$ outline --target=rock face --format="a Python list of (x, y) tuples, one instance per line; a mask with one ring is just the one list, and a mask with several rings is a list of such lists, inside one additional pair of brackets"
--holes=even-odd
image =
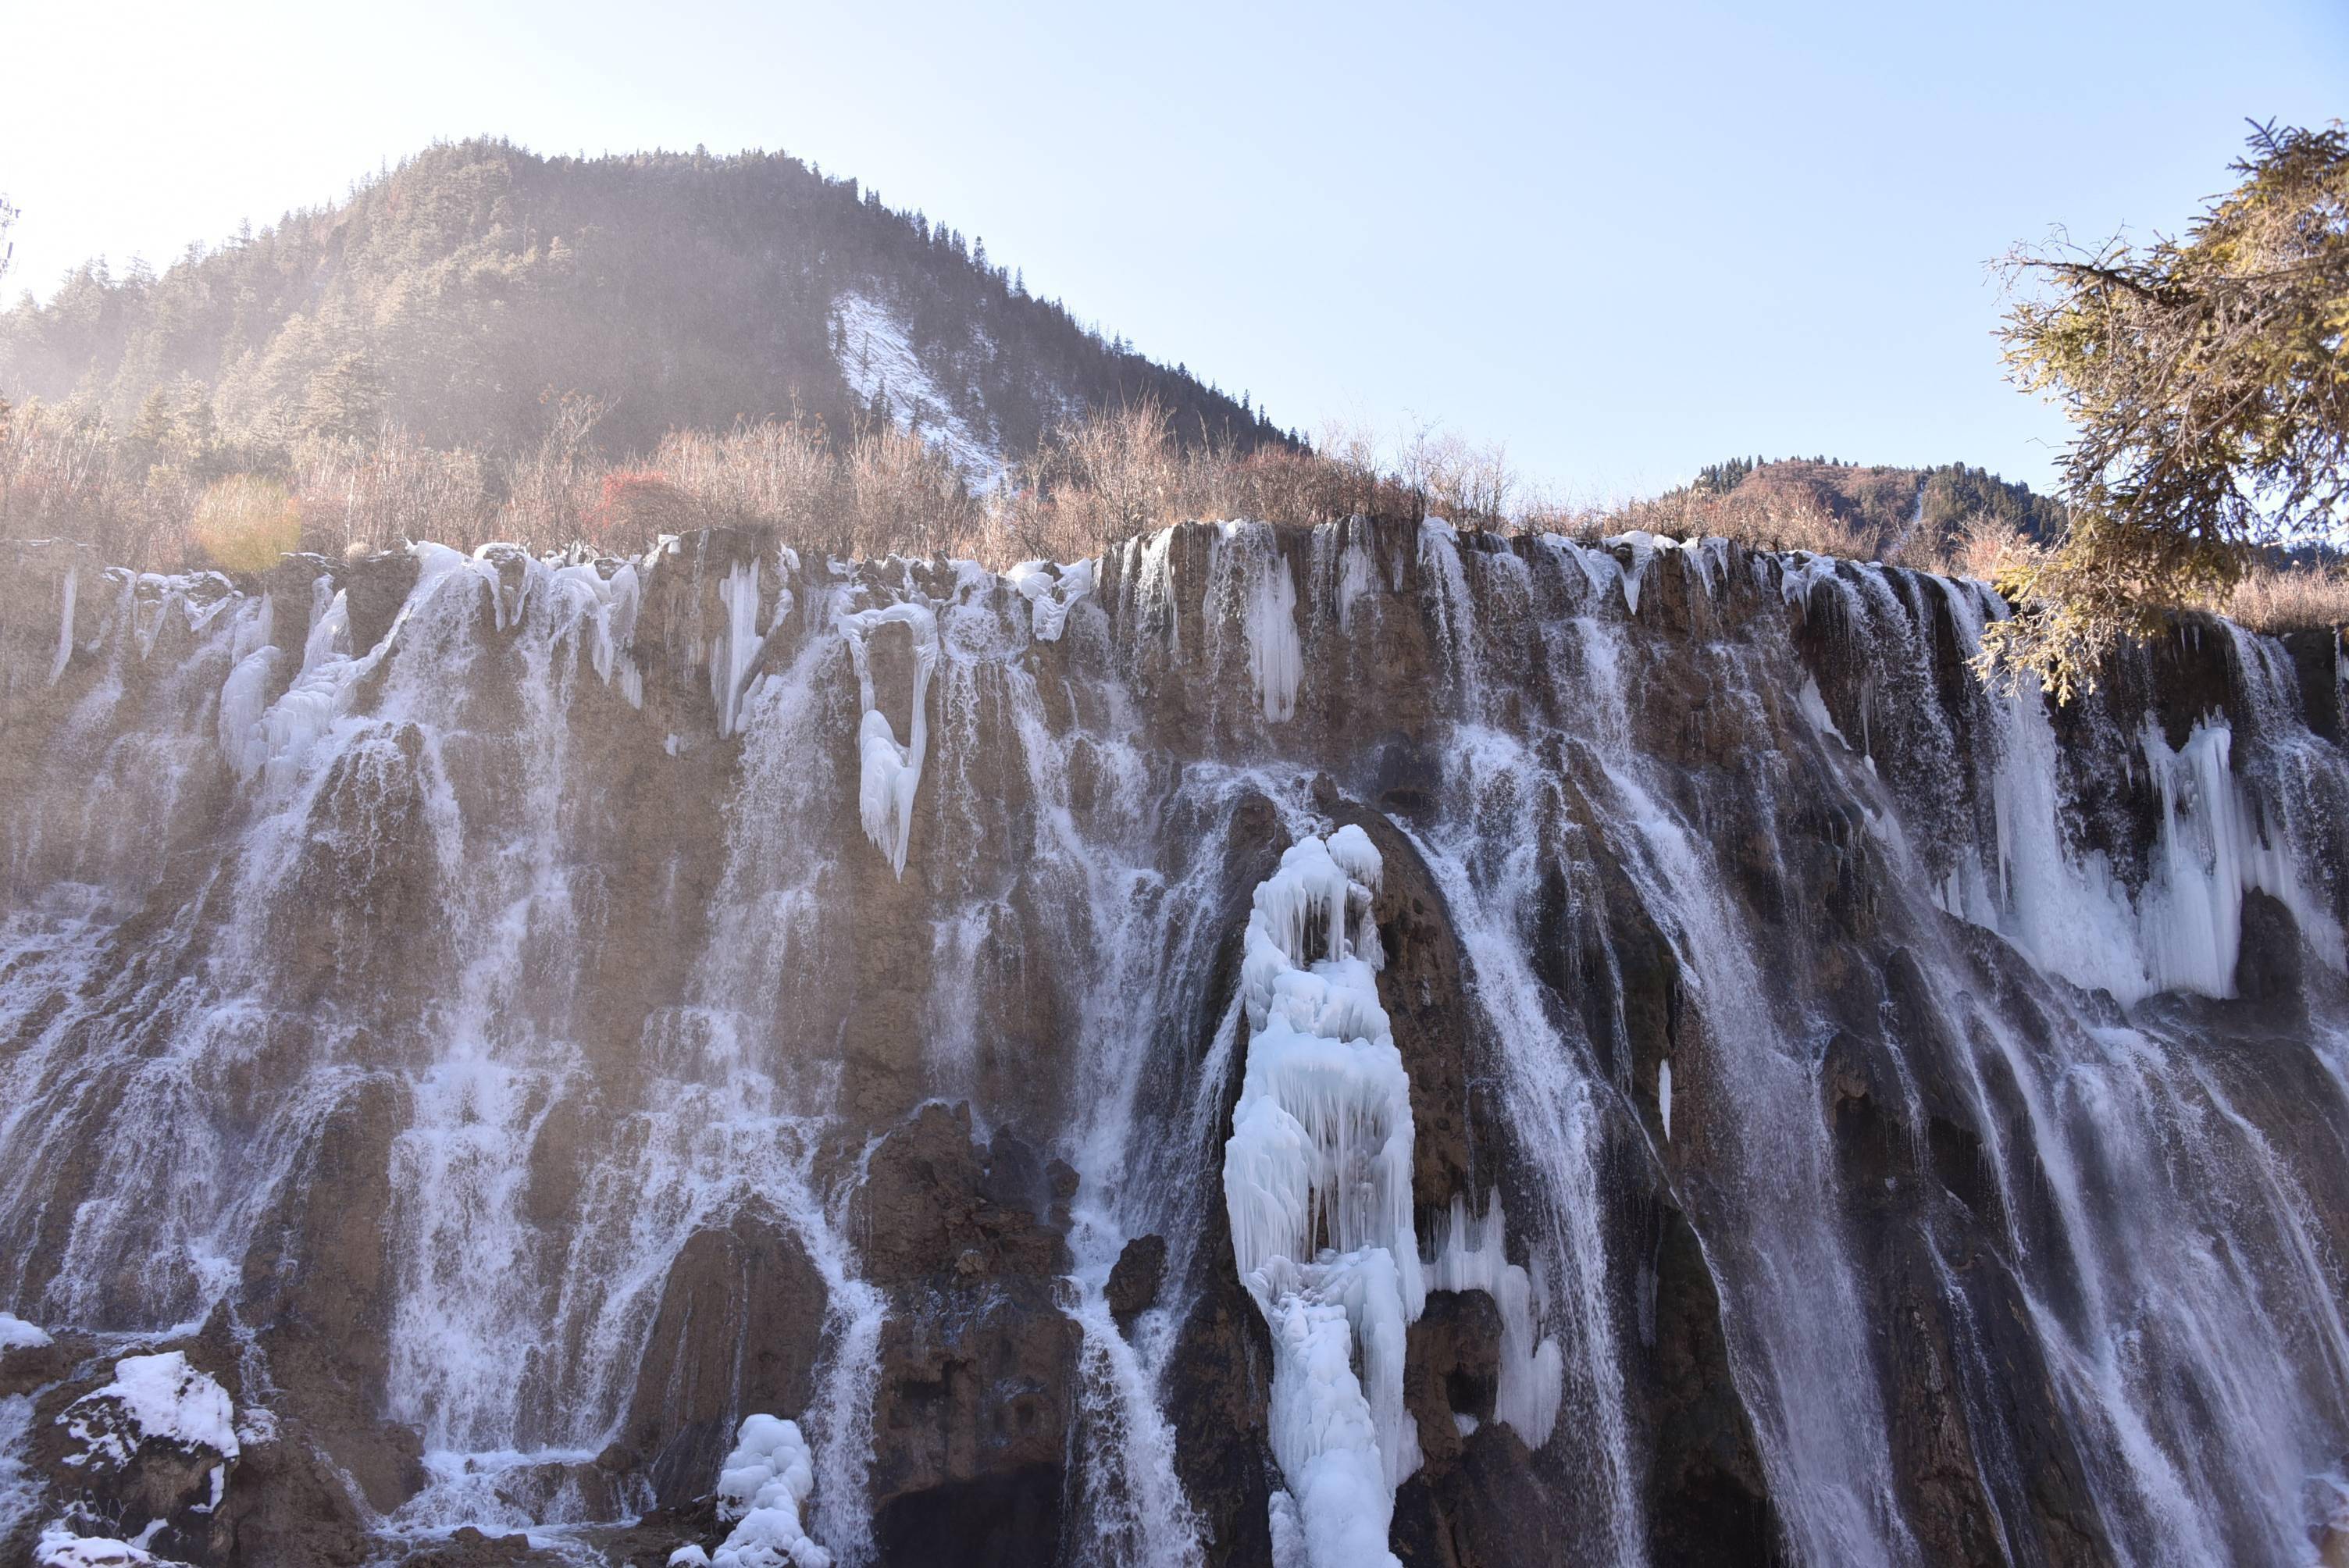
[(1128, 1242), (1121, 1252), (1106, 1284), (1105, 1297), (1113, 1315), (1123, 1324), (1155, 1304), (1163, 1286), (1167, 1252), (1165, 1238), (1153, 1235), (1137, 1237)]
[(659, 1564), (753, 1528), (720, 1480), (753, 1416), (795, 1422), (807, 1468), (773, 1494), (836, 1564), (1313, 1564), (1341, 1558), (1294, 1501), (1299, 1439), (1277, 1425), (1274, 1330), (1236, 1264), (1223, 1162), (1252, 1042), (1240, 968), (1252, 899), (1297, 841), (1356, 828), (1381, 864), (1359, 927), (1409, 1087), (1411, 1202), (1427, 1289), (1400, 1334), (1412, 1460), (1392, 1483), (1391, 1552), (1407, 1564), (2307, 1562), (2349, 1541), (2348, 1058), (2349, 784), (2338, 640), (2273, 641), (2189, 617), (2064, 710), (1982, 691), (1965, 664), (1997, 602), (1979, 583), (1636, 535), (1599, 546), (1360, 520), (1322, 529), (1185, 525), (1031, 583), (952, 562), (833, 563), (749, 530), (689, 534), (634, 562), (418, 551), (355, 562), (292, 556), (262, 580), (131, 578), (61, 542), (0, 545), (0, 1561)]

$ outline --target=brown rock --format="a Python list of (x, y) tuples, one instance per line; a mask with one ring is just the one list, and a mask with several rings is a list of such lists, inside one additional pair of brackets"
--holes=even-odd
[(1105, 1295), (1112, 1315), (1122, 1322), (1157, 1304), (1168, 1253), (1165, 1238), (1153, 1234), (1132, 1239), (1123, 1246), (1107, 1282)]
[(1498, 1384), (1501, 1325), (1498, 1309), (1487, 1293), (1436, 1291), (1429, 1293), (1423, 1315), (1409, 1327), (1405, 1360), (1405, 1404), (1414, 1418), (1425, 1462), (1433, 1470), (1445, 1470), (1461, 1456), (1468, 1434), (1462, 1431), (1458, 1417), (1480, 1425), (1492, 1421)]
[[(885, 1139), (869, 1163), (867, 1180), (853, 1204), (857, 1229), (864, 1237), (867, 1277), (883, 1285), (901, 1285), (948, 1270), (985, 1278), (1019, 1274), (1052, 1277), (1072, 1266), (1065, 1239), (1025, 1206), (1005, 1203), (990, 1194), (992, 1165), (982, 1162), (970, 1137), (968, 1106), (954, 1110), (932, 1102)], [(1005, 1179), (991, 1182), (995, 1191), (1008, 1197), (1027, 1191), (1030, 1158), (1006, 1144)]]
[[(705, 1230), (689, 1238), (670, 1271), (638, 1371), (626, 1427), (630, 1447), (647, 1457), (650, 1478), (660, 1504), (675, 1507), (710, 1491), (741, 1420), (754, 1412), (798, 1418), (811, 1402), (812, 1367), (820, 1351), (828, 1295), (823, 1278), (798, 1239), (779, 1219), (760, 1210), (747, 1210), (723, 1230)], [(607, 1453), (619, 1461), (600, 1470), (632, 1470), (632, 1460)]]

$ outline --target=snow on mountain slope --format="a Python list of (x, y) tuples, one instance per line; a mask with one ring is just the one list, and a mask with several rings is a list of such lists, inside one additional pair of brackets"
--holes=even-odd
[(1008, 463), (994, 439), (974, 429), (958, 413), (912, 346), (905, 322), (887, 304), (862, 292), (848, 290), (836, 296), (833, 309), (841, 332), (840, 369), (861, 401), (868, 406), (882, 398), (899, 427), (920, 434), (944, 451), (977, 489), (993, 489), (1008, 473)]

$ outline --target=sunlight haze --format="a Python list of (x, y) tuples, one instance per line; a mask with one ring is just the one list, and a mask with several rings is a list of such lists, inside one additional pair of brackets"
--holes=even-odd
[(2062, 422), (2002, 381), (1990, 258), (2061, 221), (2080, 236), (2172, 225), (2225, 179), (2250, 116), (2318, 124), (2342, 110), (2349, 70), (2349, 11), (2313, 0), (2253, 0), (2220, 30), (2195, 6), (1985, 5), (1926, 15), (1878, 7), (1205, 6), (1148, 15), (1081, 5), (826, 7), (547, 5), (39, 9), (20, 19), (17, 57), (83, 64), (16, 72), (0, 104), (0, 188), (23, 210), (8, 289), (46, 294), (85, 257), (165, 267), (185, 249), (346, 195), (352, 183), (438, 139), (497, 134), (541, 151), (785, 150), (957, 225), (1083, 319), (1257, 402), (1309, 436), (1329, 420), (1429, 423), (1508, 445), (1513, 460), (1556, 492), (1586, 500), (1656, 490), (1733, 453), (1810, 454), (1906, 465), (1966, 460), (2046, 488)]

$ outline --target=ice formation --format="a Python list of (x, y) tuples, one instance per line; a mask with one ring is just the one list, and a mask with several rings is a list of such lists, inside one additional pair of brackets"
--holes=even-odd
[(727, 623), (724, 632), (712, 639), (709, 662), (713, 702), (718, 708), (719, 734), (731, 735), (737, 732), (749, 672), (765, 641), (757, 625), (761, 593), (759, 562), (754, 560), (737, 563), (730, 569), (720, 589), (720, 599), (726, 610)]
[(2183, 746), (2172, 751), (2157, 724), (2148, 719), (2141, 743), (2160, 795), (2162, 810), (2154, 875), (2141, 897), (2139, 913), (2147, 969), (2155, 988), (2192, 990), (2214, 996), (2231, 996), (2242, 938), (2242, 906), (2246, 892), (2259, 890), (2282, 901), (2323, 956), (2340, 953), (2339, 928), (2329, 909), (2305, 887), (2288, 850), (2263, 831), (2254, 803), (2230, 765), (2232, 733), (2225, 720), (2214, 717), (2196, 725)]
[[(1502, 1326), (1495, 1417), (1513, 1428), (1529, 1449), (1542, 1447), (1554, 1428), (1563, 1392), (1563, 1356), (1555, 1341), (1539, 1337), (1531, 1278), (1526, 1269), (1506, 1260), (1504, 1212), (1496, 1191), (1481, 1215), (1471, 1214), (1464, 1199), (1455, 1198), (1449, 1212), (1438, 1222), (1434, 1251), (1425, 1268), (1428, 1289), (1485, 1292), (1497, 1307)], [(1669, 1107), (1669, 1065), (1661, 1076), (1661, 1094)]]
[(1130, 538), (1122, 544), (1120, 582), (1126, 605), (1138, 628), (1162, 643), (1169, 655), (1179, 654), (1181, 646), (1181, 613), (1175, 598), (1173, 547), (1177, 535), (1174, 529), (1163, 529), (1154, 533)]
[(2244, 896), (2256, 889), (2285, 903), (2322, 958), (2337, 970), (2344, 965), (2340, 924), (2297, 872), (2290, 849), (2267, 831), (2251, 791), (2230, 766), (2232, 727), (2217, 715), (2197, 723), (2181, 747), (2172, 749), (2158, 725), (2147, 723), (2137, 743), (2161, 800), (2161, 815), (2147, 875), (2133, 894), (2100, 851), (2075, 850), (2065, 827), (2072, 812), (2058, 783), (2057, 744), (2036, 696), (2017, 699), (1992, 786), (1995, 837), (1987, 861), (1965, 861), (1939, 896), (1943, 907), (2006, 937), (2045, 970), (2130, 1004), (2162, 990), (2184, 990), (2220, 998), (2233, 995)]
[[(59, 1418), (90, 1453), (124, 1464), (140, 1439), (159, 1439), (189, 1448), (203, 1448), (233, 1460), (241, 1452), (229, 1394), (213, 1377), (193, 1367), (181, 1351), (121, 1358), (110, 1382), (75, 1402)], [(128, 1432), (104, 1418), (109, 1409), (119, 1411), (128, 1424)]]
[(739, 1430), (737, 1446), (724, 1463), (717, 1488), (719, 1519), (734, 1528), (711, 1559), (674, 1554), (670, 1563), (706, 1561), (719, 1568), (831, 1568), (833, 1555), (806, 1534), (801, 1513), (813, 1485), (813, 1470), (809, 1449), (796, 1422), (755, 1413), (745, 1419)]
[(1076, 603), (1092, 591), (1096, 563), (1091, 559), (1053, 568), (1042, 560), (1017, 563), (1005, 576), (1030, 606), (1031, 635), (1038, 642), (1057, 642), (1062, 634), (1070, 611)]
[[(585, 627), (591, 667), (607, 686), (616, 682), (625, 699), (639, 710), (643, 705), (642, 676), (628, 650), (641, 599), (641, 580), (633, 562), (621, 563), (607, 580), (593, 564), (575, 561), (554, 569), (548, 586), (561, 632)], [(728, 704), (719, 703), (721, 726), (731, 723)], [(737, 689), (732, 696), (738, 704), (742, 694)]]
[(1358, 539), (1348, 539), (1338, 558), (1334, 588), (1339, 627), (1342, 634), (1352, 631), (1354, 605), (1365, 595), (1374, 591), (1377, 580), (1375, 555), (1370, 546)]
[[(1301, 845), (1258, 893), (1243, 984), (1169, 1141), (1212, 1162), (1226, 1071), (1248, 1018), (1244, 1095), (1223, 1150), (1235, 1254), (1278, 1345), (1271, 1433), (1286, 1479), (1270, 1518), (1276, 1560), (1388, 1562), (1381, 1529), (1415, 1429), (1389, 1398), (1420, 1291), (1483, 1289), (1504, 1327), (1495, 1416), (1576, 1456), (1591, 1561), (1636, 1561), (1649, 1523), (1615, 1315), (1637, 1259), (1610, 1256), (1601, 1228), (1615, 1090), (1550, 1003), (1526, 913), (1546, 892), (1557, 772), (1571, 769), (1599, 841), (1684, 962), (1692, 1028), (1657, 1069), (1657, 1118), (1672, 1160), (1722, 1171), (1710, 1260), (1755, 1380), (1756, 1440), (1791, 1538), (1811, 1561), (1907, 1561), (1865, 1359), (1868, 1328), (1833, 1219), (1842, 1188), (1818, 1148), (1816, 1054), (1783, 1046), (1751, 972), (1760, 950), (1707, 845), (1717, 800), (1645, 751), (1641, 660), (1690, 657), (1667, 627), (1630, 625), (1641, 572), (1710, 569), (1711, 546), (1506, 548), (1436, 525), (1419, 539), (1417, 602), (1386, 602), (1413, 563), (1413, 536), (1334, 523), (1295, 584), (1255, 527), (1161, 532), (1104, 559), (1116, 596), (1066, 631), (1086, 565), (1014, 573), (982, 593), (869, 612), (846, 629), (863, 679), (857, 758), (833, 723), (842, 694), (830, 639), (804, 639), (791, 673), (775, 657), (789, 590), (826, 593), (784, 551), (719, 564), (718, 615), (688, 638), (713, 666), (691, 674), (742, 738), (724, 885), (689, 1004), (646, 1026), (647, 1072), (625, 1111), (655, 1130), (599, 1156), (568, 1257), (555, 1257), (512, 1201), (548, 1105), (585, 1093), (589, 1062), (537, 1011), (529, 952), (575, 946), (573, 869), (594, 853), (566, 801), (599, 787), (564, 745), (562, 646), (630, 700), (636, 612), (650, 571), (692, 572), (673, 545), (640, 566), (417, 549), (418, 581), (377, 648), (353, 647), (349, 613), (328, 579), (307, 608), (196, 582), (110, 574), (57, 630), (71, 689), (109, 702), (109, 668), (151, 650), (150, 712), (177, 715), (178, 728), (133, 738), (169, 741), (125, 764), (217, 746), (238, 775), (292, 795), (377, 742), (389, 725), (415, 725), (437, 743), (485, 678), (521, 703), (511, 756), (525, 777), (511, 799), (436, 774), (422, 852), (441, 855), (453, 954), (446, 1009), (427, 1020), (388, 1228), (401, 1240), (391, 1396), (473, 1490), (440, 1491), (440, 1517), (520, 1527), (492, 1495), (493, 1464), (519, 1470), (541, 1438), (585, 1453), (626, 1408), (648, 1296), (685, 1236), (722, 1219), (738, 1184), (780, 1192), (799, 1182), (798, 1120), (826, 1117), (831, 1091), (770, 1075), (823, 1054), (794, 1009), (841, 915), (826, 900), (845, 854), (828, 831), (842, 791), (863, 789), (864, 827), (901, 872), (925, 748), (941, 839), (1029, 820), (1022, 893), (1066, 916), (1049, 944), (996, 915), (996, 887), (939, 905), (940, 923), (1030, 966), (1029, 985), (1050, 987), (1081, 1029), (1068, 1093), (1102, 1127), (1082, 1198), (1106, 1243), (1087, 1259), (1085, 1503), (1150, 1545), (1099, 1560), (1155, 1564), (1185, 1560), (1166, 1522), (1184, 1511), (1166, 1423), (1154, 1417), (1184, 1307), (1165, 1303), (1125, 1333), (1100, 1305), (1116, 1241), (1163, 1233), (1180, 1249), (1212, 1181), (1165, 1175), (1132, 1079), (1162, 1068), (1171, 1018), (1189, 1016), (1207, 941), (1185, 922), (1216, 927), (1231, 799), (1260, 790), (1300, 810), (1310, 774), (1264, 745), (1259, 717), (1273, 717), (1285, 630), (1319, 671), (1350, 617), (1358, 638), (1398, 615), (1440, 622), (1447, 669), (1557, 726), (1517, 742), (1463, 713), (1444, 751), (1436, 807), (1408, 829), (1476, 966), (1467, 999), (1495, 1043), (1496, 1098), (1524, 1162), (1511, 1218), (1540, 1219), (1543, 1242), (1522, 1265), (1506, 1255), (1498, 1203), (1471, 1200), (1411, 1235), (1409, 1095), (1380, 1009), (1378, 934), (1365, 908), (1382, 871), (1368, 837), (1351, 829)], [(2299, 1224), (2291, 1171), (2238, 1126), (2159, 1010), (2140, 1029), (2083, 1031), (2067, 988), (2050, 987), (2046, 1040), (2003, 1040), (1994, 1011), (1952, 983), (1961, 971), (1932, 934), (1915, 948), (1937, 995), (1971, 1009), (1961, 1063), (1980, 1059), (2023, 1098), (1984, 1158), (1999, 1183), (2022, 1171), (2064, 1203), (2067, 1232), (2026, 1261), (2035, 1291), (2076, 1274), (2081, 1326), (2026, 1326), (2055, 1357), (2056, 1395), (2109, 1496), (2173, 1488), (2159, 1526), (2199, 1560), (2290, 1560), (2220, 1550), (2207, 1497), (2242, 1495), (2245, 1513), (2284, 1519), (2304, 1471), (2295, 1424), (2328, 1408), (2260, 1359), (2333, 1304), (2320, 1269), (2240, 1287), (2240, 1264), (2203, 1247), (2210, 1213)], [(2292, 906), (2320, 954), (2340, 953), (2324, 900), (2301, 885), (2323, 799), (2297, 804), (2273, 786), (2277, 748), (2307, 734), (2241, 711), (2184, 731), (2115, 730), (2149, 805), (2141, 861), (2107, 865), (2082, 847), (2078, 760), (2048, 730), (2043, 704), (1985, 701), (1965, 736), (1979, 811), (1940, 836), (1892, 777), (1917, 737), (1898, 727), (1932, 708), (1881, 624), (1853, 638), (1858, 671), (1823, 662), (1815, 675), (1757, 635), (1704, 652), (1757, 724), (1796, 719), (1774, 783), (1847, 783), (1901, 864), (1936, 853), (1931, 891), (2037, 963), (2128, 999), (2161, 987), (2231, 989), (2246, 888)], [(213, 1086), (240, 1082), (258, 1016), (286, 999), (268, 975), (163, 999), (112, 1045), (87, 1013), (29, 1038), (17, 1086), (85, 1072), (92, 1094), (129, 1097), (111, 1117), (95, 1199), (81, 1206), (67, 1264), (46, 1298), (27, 1284), (11, 1299), (58, 1326), (85, 1323), (125, 1257), (163, 1260), (141, 1268), (153, 1323), (192, 1320), (211, 1280), (163, 1295), (165, 1270), (235, 1256), (338, 1088), (348, 1039), (328, 1041), (305, 1073), (309, 1099), (254, 1134)], [(764, 1460), (803, 1540), (812, 1532), (839, 1561), (872, 1558), (873, 1382), (883, 1296), (814, 1240), (830, 1222), (811, 1196), (804, 1225), (835, 1304), (823, 1391), (802, 1417), (821, 1485), (796, 1491), (771, 1445)], [(1183, 639), (1249, 749), (1161, 764), (1117, 727), (1148, 710), (1118, 683), (1124, 659), (1146, 679)], [(1905, 593), (1913, 619), (1941, 592), (1962, 621), (1987, 592), (1898, 573), (1805, 558), (1754, 558), (1760, 626), (1817, 595)], [(43, 1089), (10, 1122), (0, 1212), (26, 1213), (46, 1190), (24, 1173), (59, 1162), (40, 1125), (82, 1125)], [(1080, 635), (1105, 670), (1068, 668), (1079, 717), (1039, 696), (1029, 644)], [(870, 632), (905, 622), (917, 658), (909, 716), (861, 658)], [(332, 884), (322, 844), (288, 848), (285, 908), (306, 914)], [(12, 1533), (10, 1431), (30, 1401), (0, 1398), (0, 1538), (26, 1541), (45, 1511)], [(2101, 1257), (2088, 1213), (2108, 1170), (2133, 1226)], [(2152, 1324), (2173, 1350), (2158, 1379), (2101, 1349)], [(41, 951), (6, 973), (0, 1006), (37, 1017)], [(430, 1238), (458, 1237), (489, 1286), (451, 1293)], [(968, 1003), (977, 961), (935, 964), (929, 1003)], [(137, 1542), (58, 1539), (59, 1562), (139, 1561)], [(120, 1448), (135, 1434), (119, 1404), (77, 1408), (95, 1439)], [(475, 582), (515, 656), (477, 657)], [(1170, 844), (1133, 829), (1171, 792), (1187, 841)], [(54, 579), (38, 601), (26, 667), (48, 668)], [(154, 1204), (153, 1174), (124, 1150), (173, 1151), (171, 1205)], [(1037, 803), (999, 818), (976, 780), (1001, 778)], [(2146, 1456), (2098, 1453), (2099, 1435), (2139, 1422)], [(529, 1358), (546, 1345), (577, 1346), (524, 1398)], [(1202, 605), (1199, 556), (1222, 548), (1222, 596)], [(166, 1037), (168, 1096), (131, 1064)], [(1703, 1080), (1707, 1114), (1674, 1105), (1674, 1074)], [(1529, 568), (1543, 592), (1532, 609), (1495, 597)], [(2171, 1414), (2198, 1401), (2233, 1418), (2208, 1431)], [(729, 1543), (796, 1563), (788, 1536)], [(229, 911), (230, 933), (261, 929), (264, 906)], [(169, 660), (186, 658), (187, 691), (160, 685)], [(105, 957), (54, 961), (56, 973), (97, 974)], [(1545, 682), (1516, 689), (1527, 646)], [(997, 775), (979, 748), (1014, 744)]]
[[(861, 770), (860, 804), (862, 822), (870, 840), (889, 858), (894, 872), (903, 874), (910, 836), (914, 799), (918, 788), (927, 744), (926, 691), (940, 652), (935, 614), (927, 606), (903, 601), (885, 607), (863, 610), (841, 617), (840, 624), (848, 641), (860, 686), (863, 711), (859, 735)], [(908, 743), (900, 747), (893, 726), (876, 705), (866, 643), (873, 631), (888, 624), (905, 624), (912, 636), (915, 661)]]
[(73, 652), (73, 634), (78, 587), (78, 566), (69, 566), (64, 575), (61, 592), (62, 602), (59, 629), (56, 651), (48, 680), (53, 686), (62, 676)]
[[(1294, 577), (1273, 527), (1259, 521), (1231, 520), (1214, 524), (1209, 575), (1202, 608), (1220, 666), (1228, 634), (1236, 628), (1243, 644), (1249, 685), (1261, 715), (1269, 721), (1291, 718), (1304, 666)], [(1158, 586), (1145, 580), (1141, 588), (1154, 596)], [(1170, 628), (1180, 617), (1169, 613)]]
[(1286, 559), (1277, 555), (1258, 562), (1249, 583), (1246, 624), (1251, 674), (1266, 718), (1285, 720), (1292, 716), (1302, 669), (1302, 655), (1295, 619), (1296, 593), (1292, 574)]
[(1314, 1568), (1350, 1568), (1394, 1561), (1386, 1545), (1395, 1489), (1420, 1463), (1415, 1429), (1402, 1406), (1405, 1330), (1425, 1301), (1412, 1211), (1413, 1126), (1407, 1078), (1375, 986), (1376, 938), (1369, 910), (1381, 872), (1380, 855), (1361, 828), (1350, 825), (1324, 839), (1304, 837), (1285, 852), (1278, 871), (1257, 889), (1244, 942), (1242, 992), (1251, 1036), (1223, 1175), (1237, 1268), (1271, 1327), (1276, 1356), (1268, 1419), (1271, 1443), (1287, 1481), (1295, 1520)]

